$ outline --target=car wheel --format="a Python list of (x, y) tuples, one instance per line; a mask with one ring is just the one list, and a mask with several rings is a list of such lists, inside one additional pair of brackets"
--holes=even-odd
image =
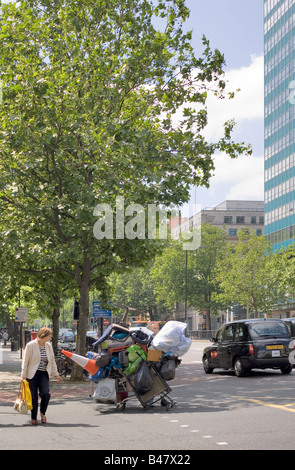
[(292, 364), (291, 364), (283, 368), (281, 368), (281, 370), (282, 374), (287, 375), (291, 373), (293, 369), (293, 368)]
[(212, 374), (212, 373), (214, 369), (211, 366), (210, 368), (208, 358), (207, 356), (203, 358), (203, 367), (206, 374)]
[(248, 371), (249, 370), (245, 367), (243, 365), (240, 359), (241, 358), (237, 358), (234, 363), (234, 371), (236, 376), (239, 377), (243, 377), (247, 375)]

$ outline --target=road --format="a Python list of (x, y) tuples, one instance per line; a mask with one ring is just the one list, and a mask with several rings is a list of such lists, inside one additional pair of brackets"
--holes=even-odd
[(231, 371), (216, 371), (211, 375), (205, 375), (201, 362), (202, 351), (206, 343), (194, 341), (190, 350), (182, 359), (182, 364), (177, 368), (175, 380), (169, 382), (172, 389), (172, 396), (178, 403), (168, 412), (159, 403), (149, 409), (144, 409), (137, 400), (129, 400), (124, 412), (117, 412), (114, 405), (103, 405), (95, 403), (89, 396), (91, 382), (81, 385), (64, 383), (60, 385), (52, 381), (51, 389), (52, 397), (48, 412), (48, 425), (30, 426), (29, 416), (21, 416), (14, 412), (11, 401), (6, 394), (6, 402), (0, 404), (0, 449), (14, 449), (17, 441), (17, 448), (32, 449), (49, 449), (125, 451), (131, 455), (137, 450), (145, 450), (151, 452), (157, 450), (174, 455), (177, 450), (184, 455), (186, 451), (209, 450), (294, 450), (295, 370), (288, 376), (284, 376), (278, 371), (253, 371), (249, 377), (237, 378)]
[[(174, 394), (181, 394), (181, 406), (186, 406), (186, 411), (192, 411), (187, 416), (187, 430), (198, 435), (194, 443), (202, 449), (216, 449), (220, 447), (228, 449), (266, 450), (281, 449), (294, 449), (294, 424), (295, 402), (294, 390), (295, 382), (295, 370), (288, 376), (282, 375), (280, 371), (269, 370), (265, 371), (252, 371), (249, 377), (238, 378), (230, 371), (216, 370), (211, 376), (203, 373), (201, 361), (202, 347), (194, 343), (190, 351), (183, 359), (182, 370), (179, 368), (178, 378), (182, 383), (173, 387)], [(193, 378), (188, 380), (193, 370)], [(188, 432), (188, 442), (192, 442)]]

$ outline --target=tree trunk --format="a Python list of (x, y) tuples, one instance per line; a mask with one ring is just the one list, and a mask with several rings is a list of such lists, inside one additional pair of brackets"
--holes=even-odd
[(206, 328), (207, 330), (211, 330), (211, 314), (210, 309), (209, 307), (206, 311)]
[(78, 332), (76, 349), (77, 353), (84, 356), (86, 353), (86, 335), (88, 326), (89, 308), (89, 286), (83, 284), (80, 290), (80, 294), (79, 305), (80, 313), (78, 325)]
[(206, 309), (206, 328), (207, 330), (211, 330), (211, 311), (210, 304), (211, 298), (210, 293), (205, 293), (204, 299), (206, 304), (208, 305)]
[[(79, 286), (80, 295), (79, 302), (79, 316), (77, 332), (76, 354), (83, 356), (87, 355), (86, 354), (86, 335), (88, 326), (89, 306), (90, 275), (91, 269), (91, 265), (86, 253), (84, 253), (84, 261), (82, 271), (81, 273), (77, 264), (75, 264), (76, 272), (76, 278), (78, 282)], [(83, 380), (83, 368), (73, 362), (73, 366), (71, 376), (71, 380)]]
[(155, 315), (154, 317), (153, 309), (150, 307), (148, 307), (148, 311), (150, 320), (153, 321), (155, 320)]
[(53, 332), (52, 345), (55, 349), (58, 345), (59, 326), (60, 308), (60, 297), (58, 296), (54, 296), (54, 299), (57, 304), (57, 305), (53, 310), (52, 320), (53, 328)]
[(10, 337), (11, 339), (13, 332), (13, 326), (9, 313), (6, 318), (6, 324), (8, 332), (9, 339)]

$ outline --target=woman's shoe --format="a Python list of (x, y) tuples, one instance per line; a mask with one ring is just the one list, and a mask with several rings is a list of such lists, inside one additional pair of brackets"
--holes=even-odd
[(46, 424), (47, 420), (46, 416), (41, 414), (41, 423)]
[(32, 419), (31, 423), (32, 421), (32, 425), (38, 425), (38, 421), (33, 419)]

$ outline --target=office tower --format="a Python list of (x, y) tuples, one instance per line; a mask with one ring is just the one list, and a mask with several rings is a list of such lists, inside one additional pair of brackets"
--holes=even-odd
[(265, 234), (268, 240), (272, 243), (274, 251), (287, 246), (295, 241), (295, 94), (295, 0), (264, 0), (264, 17), (265, 71), (265, 140)]

